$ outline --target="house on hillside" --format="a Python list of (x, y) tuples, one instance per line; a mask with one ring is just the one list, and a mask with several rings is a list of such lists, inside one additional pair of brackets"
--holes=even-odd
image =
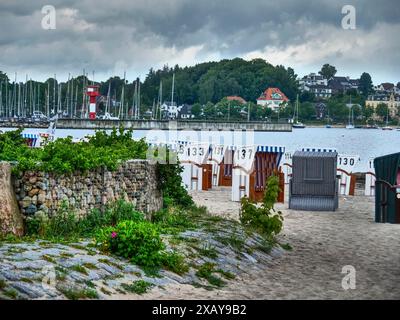
[(394, 93), (388, 94), (390, 95), (383, 93), (379, 93), (369, 96), (365, 103), (366, 106), (374, 107), (374, 111), (376, 109), (379, 104), (384, 104), (388, 106), (389, 112), (391, 117), (396, 117), (397, 114), (400, 107), (400, 95), (395, 95)]
[(242, 104), (246, 104), (247, 102), (246, 100), (239, 96), (229, 96), (225, 98), (229, 101), (236, 101), (241, 103)]
[(178, 118), (181, 119), (186, 119), (184, 120), (193, 119), (194, 117), (194, 116), (191, 111), (192, 111), (192, 105), (185, 104), (180, 107)]
[(394, 84), (392, 83), (382, 83), (374, 88), (375, 90), (376, 91), (380, 93), (394, 93), (396, 88)]
[(359, 90), (359, 80), (357, 79), (351, 79), (348, 77), (336, 77), (336, 76), (331, 78), (328, 82), (328, 87), (332, 90), (332, 94), (340, 93), (341, 92), (345, 92), (348, 90), (352, 89)]
[(310, 73), (310, 74), (305, 76), (301, 79), (299, 81), (300, 90), (303, 91), (308, 91), (307, 88), (309, 88), (313, 86), (327, 86), (329, 81), (322, 76), (314, 73)]
[(267, 88), (261, 95), (257, 100), (257, 105), (270, 108), (276, 111), (277, 110), (283, 106), (287, 105), (289, 101), (289, 100), (283, 92), (278, 88)]
[(182, 106), (178, 107), (176, 103), (172, 103), (168, 101), (165, 101), (161, 106), (161, 110), (162, 118), (165, 119), (176, 119), (178, 118), (179, 112)]
[(314, 94), (315, 97), (323, 99), (327, 99), (331, 97), (332, 95), (332, 89), (329, 87), (325, 85), (313, 85), (307, 86), (307, 85), (303, 88), (306, 90), (303, 90), (311, 93)]

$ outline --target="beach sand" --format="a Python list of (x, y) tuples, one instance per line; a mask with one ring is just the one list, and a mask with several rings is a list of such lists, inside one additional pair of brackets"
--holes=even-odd
[[(112, 296), (113, 299), (268, 299), (400, 299), (400, 225), (378, 224), (374, 222), (374, 197), (355, 196), (357, 197), (341, 197), (339, 210), (335, 212), (301, 212), (287, 209), (287, 203), (277, 205), (277, 209), (281, 210), (285, 217), (284, 230), (278, 239), (282, 243), (289, 243), (293, 250), (289, 251), (279, 258), (273, 260), (263, 271), (247, 274), (230, 282), (221, 290), (209, 291), (187, 285), (176, 285), (154, 290), (142, 296), (132, 295)], [(207, 206), (210, 213), (238, 219), (239, 204), (231, 202), (229, 189), (219, 188), (208, 192), (196, 192), (192, 194), (197, 204)], [(353, 266), (356, 271), (356, 289), (345, 291), (342, 286), (342, 270), (343, 266)]]

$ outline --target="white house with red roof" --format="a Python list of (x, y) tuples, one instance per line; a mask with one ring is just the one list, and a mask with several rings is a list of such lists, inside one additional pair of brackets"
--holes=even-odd
[(289, 100), (283, 92), (278, 88), (269, 88), (265, 90), (265, 91), (257, 100), (257, 105), (270, 108), (274, 110), (277, 110), (284, 105), (286, 105), (289, 101)]

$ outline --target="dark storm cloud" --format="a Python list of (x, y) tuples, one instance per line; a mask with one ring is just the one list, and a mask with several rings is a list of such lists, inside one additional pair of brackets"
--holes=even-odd
[[(384, 70), (397, 59), (398, 46), (395, 39), (398, 35), (400, 22), (400, 6), (397, 0), (376, 1), (372, 0), (343, 0), (336, 1), (322, 0), (282, 0), (278, 1), (260, 0), (239, 1), (235, 0), (204, 1), (174, 0), (42, 0), (30, 1), (0, 0), (0, 68), (26, 70), (40, 74), (55, 70), (76, 72), (84, 67), (91, 68), (107, 74), (118, 68), (132, 69), (142, 72), (152, 65), (157, 66), (168, 62), (192, 64), (210, 57), (228, 57), (261, 54), (279, 56), (279, 52), (288, 57), (282, 62), (290, 64), (291, 59), (298, 64), (304, 54), (304, 65), (318, 65), (328, 58), (344, 66), (356, 67), (350, 64), (354, 57), (350, 57), (348, 41), (355, 41), (354, 49), (376, 51), (379, 37), (383, 47), (378, 50), (381, 55), (377, 69)], [(357, 28), (355, 32), (341, 29), (342, 7), (347, 4), (354, 5), (357, 11)], [(42, 6), (52, 4), (57, 10), (57, 29), (49, 31), (41, 28)], [(325, 53), (316, 57), (314, 62), (307, 56), (313, 43), (316, 49)], [(320, 39), (331, 39), (341, 48), (332, 48)], [(365, 44), (366, 37), (371, 37), (371, 44)], [(398, 72), (400, 67), (394, 67), (392, 72)], [(366, 69), (361, 65), (358, 69)]]

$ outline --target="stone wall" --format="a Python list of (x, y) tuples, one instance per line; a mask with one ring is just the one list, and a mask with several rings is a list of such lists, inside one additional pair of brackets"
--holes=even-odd
[(26, 172), (14, 177), (14, 188), (21, 212), (24, 216), (32, 215), (41, 210), (50, 216), (54, 214), (60, 207), (63, 201), (67, 201), (70, 207), (74, 208), (79, 215), (84, 215), (92, 209), (97, 208), (101, 209), (106, 204), (121, 199), (132, 202), (138, 210), (147, 213), (152, 213), (162, 208), (162, 196), (157, 183), (156, 166), (144, 160), (134, 160), (122, 164), (117, 170), (112, 172), (104, 169), (100, 169), (84, 173), (78, 173), (70, 175), (64, 175), (42, 172)]

